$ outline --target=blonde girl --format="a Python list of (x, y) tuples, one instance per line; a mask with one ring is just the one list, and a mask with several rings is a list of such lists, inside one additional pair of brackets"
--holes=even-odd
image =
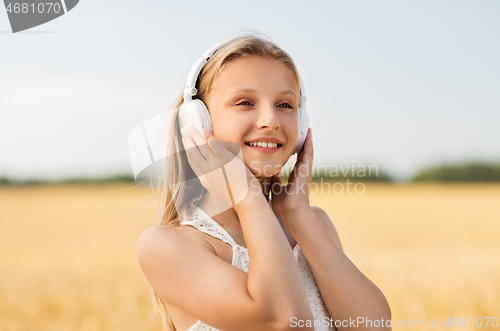
[[(165, 329), (181, 331), (213, 330), (242, 331), (265, 330), (351, 330), (388, 329), (391, 316), (389, 305), (380, 290), (354, 266), (344, 253), (338, 234), (329, 216), (321, 208), (309, 205), (309, 189), (313, 159), (313, 141), (310, 128), (287, 185), (283, 187), (277, 174), (291, 156), (297, 139), (300, 86), (298, 71), (291, 57), (272, 42), (256, 35), (247, 34), (232, 39), (218, 48), (201, 70), (196, 85), (197, 93), (193, 98), (203, 101), (210, 115), (212, 132), (187, 126), (181, 129), (177, 117), (184, 100), (182, 94), (178, 99), (168, 133), (168, 148), (186, 152), (173, 154), (166, 163), (158, 225), (147, 229), (140, 237), (137, 248), (138, 262), (151, 287), (153, 305), (162, 314)], [(229, 187), (207, 174), (226, 164), (225, 181)], [(231, 172), (230, 164), (239, 163), (243, 172)], [(352, 321), (360, 318), (372, 323), (353, 325)]]

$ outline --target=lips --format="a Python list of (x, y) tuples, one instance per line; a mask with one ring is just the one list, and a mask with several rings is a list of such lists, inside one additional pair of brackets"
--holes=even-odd
[(257, 142), (249, 142), (245, 143), (248, 147), (255, 151), (262, 153), (275, 153), (281, 148), (282, 144), (275, 143), (271, 142), (259, 141)]
[(245, 144), (252, 143), (257, 143), (259, 142), (264, 143), (262, 142), (269, 143), (275, 143), (279, 146), (283, 146), (283, 142), (279, 139), (275, 137), (259, 137), (252, 140), (245, 142)]
[(255, 147), (271, 148), (276, 147), (274, 148), (278, 148), (282, 146), (282, 144), (275, 143), (269, 142), (264, 142), (258, 141), (260, 142), (248, 142), (244, 143), (248, 146)]

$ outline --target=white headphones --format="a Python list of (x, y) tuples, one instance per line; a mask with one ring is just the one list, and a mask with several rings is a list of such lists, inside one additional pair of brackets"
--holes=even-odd
[[(145, 187), (150, 187), (155, 184), (151, 181), (159, 172), (163, 171), (167, 154), (166, 145), (164, 141), (165, 137), (164, 129), (170, 127), (170, 121), (172, 117), (172, 110), (156, 116), (146, 121), (133, 129), (130, 133), (128, 138), (129, 146), (129, 152), (135, 180), (138, 185)], [(207, 108), (201, 99), (191, 99), (197, 92), (195, 86), (198, 76), (204, 66), (218, 48), (225, 44), (228, 41), (224, 41), (217, 44), (208, 50), (199, 58), (191, 69), (189, 73), (184, 91), (184, 102), (179, 111), (178, 116), (179, 130), (188, 124), (197, 128), (203, 128), (213, 134), (210, 116)], [(300, 93), (300, 97), (298, 113), (298, 129), (296, 142), (294, 148), (293, 153), (299, 153), (305, 141), (309, 125), (309, 119), (306, 110), (306, 99), (304, 87), (302, 80), (299, 73)]]
[[(214, 46), (205, 52), (196, 62), (189, 73), (184, 92), (184, 102), (179, 111), (178, 118), (180, 130), (186, 125), (190, 125), (196, 128), (203, 128), (213, 134), (209, 111), (201, 99), (192, 99), (193, 96), (197, 94), (197, 90), (195, 86), (198, 76), (204, 66), (216, 51), (219, 48), (228, 41), (224, 41)], [(293, 153), (299, 153), (305, 141), (309, 125), (309, 119), (306, 110), (306, 99), (304, 87), (302, 80), (299, 73), (300, 93), (300, 99), (298, 113), (298, 126), (297, 137)]]

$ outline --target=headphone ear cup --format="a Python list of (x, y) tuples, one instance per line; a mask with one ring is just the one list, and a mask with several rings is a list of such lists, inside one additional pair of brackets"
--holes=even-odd
[(301, 108), (299, 108), (299, 121), (298, 128), (297, 137), (293, 153), (299, 153), (301, 150), (305, 142), (309, 125), (309, 119), (306, 111)]
[(204, 102), (199, 99), (194, 99), (186, 103), (181, 106), (178, 116), (179, 130), (188, 125), (193, 126), (198, 129), (203, 128), (213, 134), (212, 127), (210, 115), (208, 109), (204, 103)]

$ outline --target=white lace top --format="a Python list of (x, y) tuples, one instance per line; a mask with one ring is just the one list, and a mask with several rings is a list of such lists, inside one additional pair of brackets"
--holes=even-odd
[[(190, 225), (207, 234), (223, 241), (231, 245), (233, 249), (232, 265), (247, 273), (249, 269), (249, 257), (247, 248), (238, 245), (225, 229), (200, 208), (197, 206), (190, 220), (180, 219), (181, 225)], [(293, 249), (294, 256), (296, 257), (300, 271), (302, 275), (310, 307), (314, 316), (315, 324), (315, 331), (336, 331), (335, 327), (330, 325), (330, 317), (322, 298), (313, 274), (310, 269), (309, 265), (298, 244)], [(186, 331), (219, 331), (199, 320)]]

